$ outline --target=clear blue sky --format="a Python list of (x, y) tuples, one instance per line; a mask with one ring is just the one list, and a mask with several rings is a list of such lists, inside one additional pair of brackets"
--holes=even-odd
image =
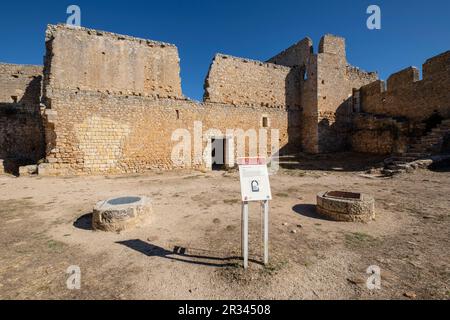
[[(104, 1), (86, 1), (82, 0), (66, 1), (18, 1), (2, 1), (0, 5), (0, 62), (32, 64), (42, 64), (44, 52), (44, 32), (47, 24), (67, 21), (66, 9), (69, 4), (78, 4), (82, 11), (82, 26), (172, 43), (178, 45), (181, 61), (182, 86), (184, 94), (195, 99), (201, 99), (203, 92), (203, 83), (212, 57), (218, 52), (264, 61), (307, 35), (313, 39), (316, 51), (320, 37), (327, 32), (347, 38), (347, 53), (349, 62), (368, 71), (378, 71), (383, 79), (394, 72), (411, 65), (419, 67), (427, 58), (450, 49), (450, 0), (430, 0), (426, 1), (406, 0), (373, 1), (359, 0), (280, 0), (274, 1), (214, 0)], [(382, 12), (382, 28), (379, 32), (366, 29), (366, 8), (371, 4), (380, 5)]]

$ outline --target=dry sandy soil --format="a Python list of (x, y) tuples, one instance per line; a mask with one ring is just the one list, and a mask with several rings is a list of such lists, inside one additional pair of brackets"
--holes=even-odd
[[(331, 157), (302, 158), (287, 165), (271, 178), (274, 199), (270, 203), (270, 265), (261, 266), (261, 222), (257, 204), (250, 207), (250, 268), (244, 272), (240, 258), (240, 192), (237, 172), (175, 172), (128, 176), (98, 177), (0, 177), (0, 299), (7, 299), (317, 299), (450, 299), (450, 293), (450, 172), (446, 170), (433, 171), (421, 170), (391, 178), (370, 174), (365, 171), (380, 159), (345, 154)], [(92, 231), (90, 227), (90, 213), (95, 202), (111, 197), (136, 194), (152, 198), (154, 212), (149, 223), (138, 228), (118, 234)], [(324, 190), (362, 191), (376, 196), (377, 220), (367, 224), (334, 222), (324, 219), (315, 212), (315, 194)], [(381, 290), (369, 290), (366, 286), (366, 270), (371, 264), (381, 267)], [(81, 290), (69, 290), (66, 285), (67, 267), (77, 264), (81, 269)]]

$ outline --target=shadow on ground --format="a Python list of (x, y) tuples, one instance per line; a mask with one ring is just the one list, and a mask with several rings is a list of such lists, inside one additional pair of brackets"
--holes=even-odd
[(316, 205), (310, 204), (300, 204), (293, 206), (292, 210), (297, 213), (306, 217), (322, 220), (332, 221), (327, 217), (323, 216), (318, 213), (316, 209)]
[[(215, 267), (226, 267), (237, 266), (237, 261), (242, 260), (242, 258), (237, 256), (227, 257), (208, 256), (204, 255), (188, 254), (192, 249), (176, 246), (171, 251), (163, 248), (143, 241), (138, 239), (134, 239), (132, 240), (121, 241), (115, 242), (127, 247), (150, 257), (160, 257), (186, 263)], [(259, 264), (261, 264), (261, 262), (255, 260), (249, 259), (249, 261)], [(209, 260), (212, 262), (206, 261), (199, 261), (202, 260)]]
[(436, 172), (450, 172), (450, 159), (446, 159), (438, 162), (436, 162), (429, 166), (429, 170)]
[(85, 214), (78, 218), (73, 224), (74, 227), (79, 229), (86, 230), (93, 230), (92, 225), (92, 212)]
[(342, 153), (324, 154), (320, 154), (314, 155), (301, 153), (294, 156), (280, 156), (280, 167), (287, 169), (308, 170), (331, 171), (351, 172), (366, 171), (375, 168), (382, 168), (384, 165), (383, 161), (387, 156), (374, 155), (348, 152), (340, 152)]

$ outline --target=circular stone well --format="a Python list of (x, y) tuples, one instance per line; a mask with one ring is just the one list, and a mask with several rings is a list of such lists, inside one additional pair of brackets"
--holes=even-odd
[(367, 222), (375, 218), (375, 202), (373, 197), (367, 194), (338, 191), (328, 191), (326, 192), (321, 192), (317, 194), (317, 210), (319, 213), (337, 221), (356, 222)]
[(99, 202), (94, 206), (92, 220), (92, 226), (94, 230), (119, 232), (136, 226), (136, 225), (144, 223), (149, 217), (152, 211), (150, 199), (144, 196), (124, 196), (122, 197), (112, 198)]

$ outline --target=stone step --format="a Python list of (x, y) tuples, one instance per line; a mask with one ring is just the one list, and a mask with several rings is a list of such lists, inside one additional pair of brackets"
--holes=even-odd
[(401, 156), (408, 157), (415, 157), (416, 159), (424, 157), (429, 156), (429, 153), (419, 152), (409, 152), (409, 151), (405, 153)]
[(415, 146), (408, 148), (406, 152), (415, 153), (425, 153), (427, 149), (426, 147), (418, 147)]
[(398, 174), (400, 174), (405, 172), (405, 170), (401, 170), (397, 169), (394, 170), (390, 169), (384, 169), (383, 168), (382, 173), (387, 176), (392, 176)]
[(442, 139), (443, 138), (440, 134), (439, 136), (426, 136), (419, 140), (422, 141), (437, 141)]
[(397, 161), (405, 163), (411, 162), (417, 159), (416, 157), (399, 156), (395, 158), (394, 162)]

